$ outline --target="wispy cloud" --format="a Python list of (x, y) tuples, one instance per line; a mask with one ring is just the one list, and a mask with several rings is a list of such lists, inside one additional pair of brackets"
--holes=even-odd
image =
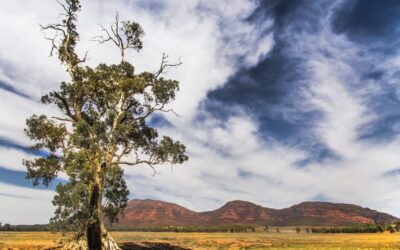
[(54, 209), (50, 201), (54, 195), (54, 191), (42, 190), (36, 190), (29, 188), (25, 188), (7, 184), (0, 182), (0, 220), (2, 223), (23, 224), (34, 224), (47, 223), (49, 218), (53, 213)]
[[(261, 130), (257, 112), (269, 112), (263, 109), (241, 108), (241, 91), (252, 91), (263, 78), (257, 80), (246, 78), (236, 86), (225, 85), (219, 92), (228, 91), (235, 87), (240, 90), (231, 97), (238, 99), (237, 104), (233, 101), (224, 107), (224, 102), (212, 108), (221, 108), (222, 112), (210, 112), (204, 109), (198, 114), (199, 118), (191, 127), (179, 128), (179, 135), (191, 151), (191, 161), (171, 175), (167, 169), (153, 180), (146, 178), (145, 170), (130, 170), (129, 173), (141, 173), (139, 178), (133, 178), (129, 185), (140, 193), (146, 193), (155, 198), (177, 201), (182, 204), (201, 210), (215, 207), (226, 201), (239, 198), (275, 207), (282, 207), (305, 200), (324, 199), (328, 197), (330, 201), (354, 203), (396, 214), (399, 206), (398, 177), (392, 173), (398, 169), (400, 144), (396, 133), (392, 133), (392, 140), (377, 141), (365, 136), (376, 123), (387, 118), (388, 114), (377, 109), (375, 101), (385, 97), (391, 89), (385, 89), (385, 85), (396, 79), (392, 77), (397, 70), (395, 57), (386, 57), (382, 64), (382, 55), (367, 54), (368, 46), (360, 44), (343, 33), (333, 31), (332, 22), (337, 10), (344, 7), (342, 1), (334, 2), (326, 1), (307, 5), (296, 10), (277, 36), (281, 43), (286, 44), (282, 53), (290, 66), (292, 61), (299, 62), (290, 70), (297, 71), (291, 89), (284, 89), (291, 98), (284, 106), (275, 105), (275, 115), (282, 113), (281, 118), (291, 122), (301, 122), (298, 124), (312, 124), (299, 129), (301, 141), (296, 140), (281, 142), (268, 133), (269, 123)], [(385, 77), (377, 81), (367, 78), (374, 65), (384, 65)], [(195, 194), (193, 199), (187, 199), (186, 193)], [(392, 108), (384, 101), (383, 106)], [(303, 119), (312, 119), (305, 123)], [(314, 16), (307, 16), (311, 11)], [(227, 113), (218, 117), (223, 111)], [(298, 27), (301, 23), (305, 28)]]

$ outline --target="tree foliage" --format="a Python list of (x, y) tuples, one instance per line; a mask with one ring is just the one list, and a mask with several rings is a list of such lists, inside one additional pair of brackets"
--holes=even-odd
[(340, 233), (381, 233), (383, 232), (385, 227), (384, 225), (366, 224), (364, 225), (359, 225), (343, 227), (325, 228), (311, 228), (311, 232), (314, 233), (333, 233), (331, 234)]
[(111, 222), (118, 220), (118, 215), (127, 204), (128, 189), (123, 176), (123, 166), (147, 165), (154, 169), (156, 165), (165, 163), (180, 164), (187, 160), (184, 145), (167, 136), (160, 137), (156, 129), (148, 125), (148, 120), (155, 112), (174, 112), (166, 107), (174, 100), (179, 87), (179, 81), (163, 78), (165, 68), (179, 64), (168, 64), (168, 57), (163, 55), (160, 67), (154, 72), (136, 72), (135, 67), (125, 59), (125, 51), (129, 49), (140, 50), (143, 45), (141, 39), (145, 33), (139, 24), (131, 21), (119, 22), (119, 15), (109, 29), (103, 28), (105, 35), (96, 39), (101, 43), (112, 41), (121, 53), (121, 63), (108, 65), (103, 63), (94, 68), (85, 65), (86, 55), (82, 58), (76, 53), (75, 48), (79, 40), (76, 24), (77, 14), (81, 7), (79, 0), (67, 0), (61, 4), (63, 10), (61, 23), (42, 26), (45, 31), (52, 32), (52, 36), (47, 38), (53, 43), (51, 53), (56, 52), (61, 63), (65, 65), (71, 79), (61, 83), (60, 89), (51, 92), (41, 98), (43, 104), (56, 106), (62, 115), (51, 117), (40, 115), (34, 115), (27, 119), (25, 133), (34, 142), (33, 149), (47, 150), (48, 155), (32, 160), (25, 160), (24, 163), (27, 168), (27, 177), (33, 180), (34, 185), (42, 183), (46, 186), (61, 173), (65, 173), (69, 178), (67, 183), (58, 184), (53, 202), (56, 207), (55, 215), (51, 220), (54, 229), (74, 231), (81, 235), (92, 225), (97, 223), (104, 232), (102, 217), (106, 216)]

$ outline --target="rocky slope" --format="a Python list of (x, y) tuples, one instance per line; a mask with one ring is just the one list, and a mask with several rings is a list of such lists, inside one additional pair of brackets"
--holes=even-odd
[(341, 226), (364, 223), (377, 224), (387, 224), (398, 220), (396, 217), (367, 208), (349, 204), (338, 204), (326, 202), (304, 202), (288, 208), (280, 209), (273, 209), (264, 207), (245, 201), (232, 201), (215, 210), (204, 212), (195, 212), (173, 203), (151, 200), (138, 200), (136, 199), (129, 202), (128, 206), (126, 207), (124, 215), (114, 227), (120, 228), (140, 226), (160, 226), (165, 225), (188, 226), (211, 226), (231, 224), (248, 224), (278, 226), (298, 226), (302, 225), (315, 226)]

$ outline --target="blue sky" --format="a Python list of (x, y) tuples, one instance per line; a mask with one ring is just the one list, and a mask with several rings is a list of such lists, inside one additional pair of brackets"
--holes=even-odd
[[(89, 40), (100, 33), (99, 24), (106, 25), (111, 22), (117, 9), (124, 19), (133, 19), (141, 23), (146, 33), (143, 52), (130, 54), (128, 58), (139, 70), (156, 70), (163, 51), (169, 54), (171, 60), (182, 61), (183, 65), (168, 72), (166, 76), (180, 80), (181, 90), (171, 107), (182, 117), (170, 115), (157, 116), (152, 121), (162, 133), (176, 137), (187, 145), (190, 161), (181, 166), (161, 166), (157, 175), (152, 177), (150, 169), (143, 167), (124, 169), (132, 198), (149, 198), (175, 202), (197, 211), (213, 209), (231, 200), (242, 199), (268, 207), (281, 208), (307, 200), (317, 200), (358, 204), (399, 216), (400, 202), (400, 119), (399, 99), (400, 91), (400, 27), (400, 2), (395, 0), (292, 1), (288, 0), (242, 1), (195, 0), (191, 1), (177, 0), (131, 0), (95, 1), (84, 1), (78, 27), (81, 34), (80, 53), (89, 50), (89, 66), (101, 62), (118, 63), (118, 53), (110, 46), (99, 46)], [(3, 35), (0, 43), (0, 221), (14, 223), (45, 223), (52, 214), (51, 200), (54, 190), (41, 187), (32, 188), (24, 178), (22, 159), (34, 158), (36, 154), (26, 149), (29, 143), (23, 132), (25, 119), (34, 113), (57, 114), (57, 109), (43, 106), (38, 102), (40, 96), (57, 87), (60, 82), (68, 78), (63, 68), (55, 58), (48, 57), (50, 46), (37, 25), (55, 21), (60, 10), (55, 1), (4, 0), (0, 4), (0, 30)], [(66, 177), (61, 173), (59, 181)]]

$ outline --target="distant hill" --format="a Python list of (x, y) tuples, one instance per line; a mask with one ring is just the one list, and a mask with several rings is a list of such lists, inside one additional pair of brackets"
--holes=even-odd
[(204, 212), (195, 212), (173, 203), (153, 200), (140, 200), (136, 199), (129, 202), (124, 212), (124, 216), (120, 217), (119, 222), (113, 225), (114, 228), (126, 228), (138, 226), (213, 226), (232, 224), (247, 224), (277, 226), (299, 226), (303, 225), (312, 226), (344, 226), (367, 223), (372, 224), (389, 224), (399, 219), (391, 215), (355, 205), (349, 204), (340, 204), (325, 202), (305, 202), (283, 209), (273, 209), (260, 206), (249, 202), (236, 200), (227, 203), (223, 206), (215, 210)]

